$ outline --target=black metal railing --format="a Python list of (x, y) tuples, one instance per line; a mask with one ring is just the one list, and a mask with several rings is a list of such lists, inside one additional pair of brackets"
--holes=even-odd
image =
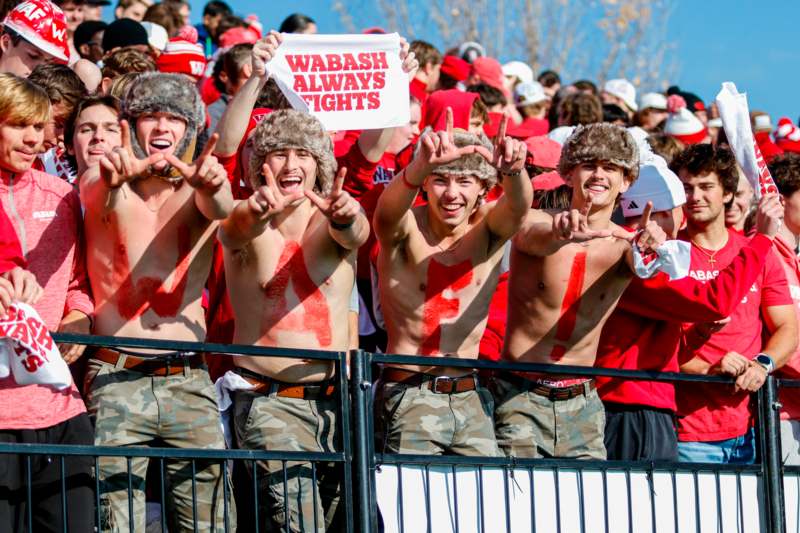
[[(581, 377), (603, 376), (622, 379), (732, 385), (732, 380), (724, 377), (598, 368), (464, 360), (379, 354), (356, 350), (349, 355), (343, 352), (303, 351), (247, 346), (56, 334), (56, 341), (114, 348), (140, 348), (189, 351), (235, 356), (282, 357), (331, 361), (336, 366), (337, 385), (349, 394), (340, 394), (338, 423), (341, 430), (341, 451), (335, 453), (159, 448), (0, 444), (0, 454), (18, 454), (26, 459), (28, 481), (31, 474), (31, 456), (46, 455), (62, 461), (69, 456), (88, 456), (94, 459), (96, 520), (100, 523), (100, 486), (98, 460), (105, 457), (125, 457), (128, 463), (139, 456), (158, 460), (160, 498), (165, 501), (164, 469), (166, 460), (218, 461), (227, 479), (233, 461), (247, 466), (254, 482), (247, 490), (256, 504), (237, 513), (251, 513), (252, 530), (263, 532), (256, 461), (281, 461), (285, 479), (290, 475), (290, 462), (310, 463), (314, 481), (317, 465), (331, 462), (342, 466), (341, 505), (344, 511), (343, 532), (369, 532), (383, 530), (411, 531), (403, 483), (421, 487), (422, 509), (415, 509), (414, 523), (424, 522), (421, 529), (438, 533), (434, 516), (443, 502), (431, 500), (435, 480), (443, 480), (448, 501), (454, 500), (455, 519), (449, 521), (451, 531), (494, 531), (492, 524), (503, 524), (499, 531), (540, 531), (645, 531), (637, 525), (648, 521), (650, 531), (685, 530), (678, 524), (694, 513), (694, 531), (704, 531), (701, 523), (709, 518), (718, 531), (749, 531), (754, 523), (759, 531), (786, 532), (785, 483), (795, 483), (797, 503), (792, 508), (800, 509), (800, 467), (782, 466), (777, 386), (800, 387), (800, 383), (770, 377), (757, 395), (760, 464), (744, 466), (655, 462), (585, 461), (565, 459), (523, 459), (511, 457), (476, 457), (385, 454), (375, 451), (373, 372), (378, 365), (404, 365), (444, 366), (484, 372), (511, 371), (566, 374)], [(379, 508), (376, 479), (395, 468), (400, 491), (383, 497), (398, 508), (397, 524), (383, 524)], [(693, 506), (679, 509), (684, 489), (692, 491)], [(229, 519), (227, 483), (225, 487), (225, 530), (235, 531)], [(757, 483), (757, 502), (748, 502), (745, 487)], [(671, 491), (673, 506), (666, 511), (660, 498)], [(459, 510), (459, 502), (476, 502), (466, 515)], [(468, 476), (475, 494), (462, 491), (464, 476)], [(530, 515), (520, 519), (514, 506), (523, 505)], [(730, 516), (725, 503), (732, 499), (735, 516)], [(461, 516), (472, 516), (477, 523), (465, 524)], [(285, 512), (284, 531), (289, 531), (289, 512)], [(553, 528), (540, 526), (544, 517), (553, 523)], [(664, 530), (663, 523), (674, 524), (674, 528)], [(167, 528), (166, 518), (162, 512), (162, 528)], [(640, 517), (639, 508), (650, 509)], [(28, 524), (33, 524), (29, 506)], [(490, 483), (491, 494), (483, 492)], [(792, 521), (800, 525), (799, 515)]]

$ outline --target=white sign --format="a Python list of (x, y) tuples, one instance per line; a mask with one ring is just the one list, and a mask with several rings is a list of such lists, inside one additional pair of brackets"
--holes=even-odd
[(400, 36), (396, 33), (379, 35), (319, 35), (285, 34), (274, 58), (267, 63), (267, 68), (293, 107), (311, 114), (319, 119), (327, 130), (380, 129), (407, 124), (410, 119), (408, 74), (403, 71), (400, 56)]

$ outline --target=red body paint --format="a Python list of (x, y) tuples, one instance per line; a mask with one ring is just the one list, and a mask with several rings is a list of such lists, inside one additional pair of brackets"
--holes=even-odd
[[(578, 313), (578, 303), (581, 297), (583, 290), (586, 267), (586, 251), (580, 251), (574, 256), (567, 287), (561, 307), (561, 314), (557, 324), (555, 339), (564, 342), (569, 341), (576, 325)], [(559, 361), (566, 353), (566, 346), (556, 344), (551, 351), (550, 358), (554, 361)]]
[(135, 284), (132, 278), (126, 245), (120, 240), (115, 247), (113, 263), (115, 283), (119, 286), (117, 296), (117, 304), (120, 315), (129, 320), (136, 318), (151, 308), (159, 317), (175, 317), (180, 310), (188, 280), (188, 272), (191, 260), (191, 235), (188, 227), (182, 225), (178, 230), (178, 257), (171, 286), (167, 287), (165, 281), (155, 277), (142, 277)]
[(426, 355), (440, 354), (441, 330), (441, 320), (457, 317), (460, 309), (460, 299), (456, 297), (444, 297), (443, 292), (448, 289), (454, 292), (464, 289), (472, 280), (473, 274), (473, 265), (469, 259), (451, 266), (445, 266), (431, 258), (428, 266), (427, 281), (423, 311), (423, 341), (420, 348), (421, 354)]
[[(330, 312), (325, 297), (311, 278), (308, 272), (300, 245), (295, 242), (287, 242), (279, 259), (274, 275), (264, 288), (269, 305), (269, 311), (266, 319), (268, 326), (272, 329), (296, 332), (310, 331), (314, 333), (321, 348), (329, 347), (332, 342), (330, 322)], [(287, 296), (290, 281), (303, 310), (289, 310)]]

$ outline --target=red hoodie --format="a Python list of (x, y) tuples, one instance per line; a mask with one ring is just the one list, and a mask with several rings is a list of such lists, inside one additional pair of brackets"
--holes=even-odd
[[(765, 259), (772, 247), (772, 240), (762, 235), (757, 235), (739, 253), (733, 261), (712, 280), (702, 282), (689, 277), (672, 281), (662, 272), (647, 280), (634, 278), (602, 330), (595, 366), (599, 367), (667, 372), (679, 371), (677, 356), (682, 331), (680, 322), (705, 322), (718, 320), (730, 315), (764, 268)], [(671, 382), (631, 381), (597, 377), (598, 393), (603, 401), (676, 411), (675, 388)]]

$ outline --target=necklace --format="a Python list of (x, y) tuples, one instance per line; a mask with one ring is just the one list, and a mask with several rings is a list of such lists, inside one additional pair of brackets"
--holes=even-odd
[(722, 248), (715, 250), (711, 252), (702, 247), (692, 240), (692, 244), (708, 258), (709, 265), (713, 268), (716, 263), (715, 257), (719, 252)]

